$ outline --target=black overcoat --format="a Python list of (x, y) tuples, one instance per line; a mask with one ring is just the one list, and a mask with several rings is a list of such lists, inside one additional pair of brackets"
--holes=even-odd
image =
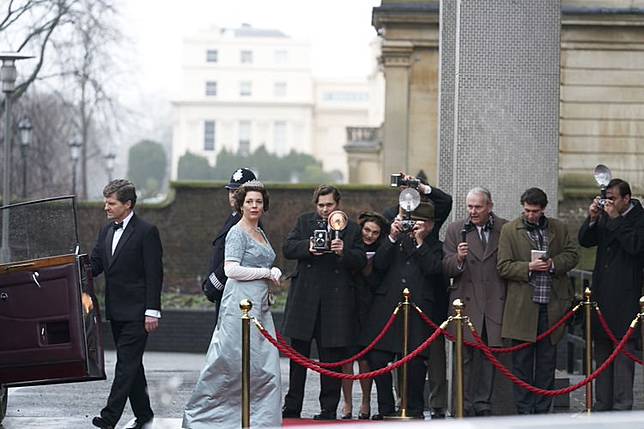
[[(444, 287), (442, 275), (442, 242), (430, 239), (417, 248), (407, 234), (394, 244), (388, 237), (383, 240), (374, 257), (374, 268), (383, 276), (382, 281), (374, 292), (368, 323), (360, 341), (362, 345), (367, 345), (379, 334), (390, 317), (397, 304), (403, 300), (402, 293), (405, 288), (409, 288), (411, 292), (411, 300), (427, 314), (431, 316), (432, 308), (435, 301), (435, 289)], [(376, 345), (375, 349), (389, 352), (402, 353), (403, 326), (402, 312), (387, 335)], [(431, 335), (432, 331), (413, 309), (409, 318), (410, 324), (409, 351), (413, 351), (417, 347)]]
[[(619, 338), (623, 336), (634, 317), (639, 311), (639, 301), (642, 291), (642, 273), (644, 253), (644, 210), (640, 202), (632, 199), (634, 206), (626, 215), (611, 219), (606, 215), (602, 213), (594, 225), (590, 227), (590, 217), (586, 219), (579, 232), (579, 242), (582, 247), (598, 246), (592, 281), (592, 299), (597, 302), (601, 311), (615, 335)], [(603, 330), (595, 319), (593, 330), (595, 335), (605, 338)]]
[(317, 214), (313, 212), (301, 215), (297, 220), (295, 228), (288, 234), (286, 242), (283, 247), (284, 258), (297, 260), (296, 270), (292, 277), (284, 313), (283, 334), (291, 338), (307, 341), (312, 339), (318, 316), (320, 317), (321, 343), (317, 346), (328, 347), (345, 347), (354, 344), (357, 325), (357, 318), (355, 306), (355, 295), (352, 273), (362, 268), (366, 263), (365, 253), (360, 247), (360, 226), (351, 220), (345, 230), (340, 232), (340, 237), (344, 242), (343, 257), (332, 253), (315, 256), (309, 252), (310, 238), (316, 225)]

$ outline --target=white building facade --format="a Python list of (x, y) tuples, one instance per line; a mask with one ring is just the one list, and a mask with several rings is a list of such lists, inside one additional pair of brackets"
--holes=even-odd
[[(339, 170), (347, 179), (347, 158), (342, 148), (346, 141), (346, 126), (373, 126), (373, 92), (367, 82), (316, 82), (313, 76), (310, 61), (311, 46), (308, 42), (293, 39), (276, 30), (264, 30), (244, 25), (238, 29), (211, 28), (183, 41), (183, 89), (179, 98), (173, 101), (174, 114), (172, 160), (172, 179), (177, 180), (178, 160), (187, 152), (206, 157), (213, 167), (219, 152), (225, 149), (237, 153), (250, 153), (263, 145), (269, 153), (286, 156), (291, 150), (312, 155), (322, 161), (324, 171)], [(378, 103), (385, 104), (381, 98)]]

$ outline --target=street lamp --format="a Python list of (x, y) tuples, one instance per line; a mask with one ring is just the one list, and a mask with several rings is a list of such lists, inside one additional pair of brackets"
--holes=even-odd
[(108, 152), (104, 157), (106, 162), (106, 169), (108, 173), (108, 182), (112, 182), (112, 175), (115, 165), (115, 160), (116, 156), (117, 155), (112, 152)]
[(71, 158), (73, 166), (72, 175), (72, 194), (76, 196), (76, 188), (77, 168), (77, 164), (80, 157), (80, 152), (82, 144), (76, 137), (69, 142)]
[[(11, 127), (11, 96), (15, 88), (15, 83), (17, 76), (17, 71), (15, 65), (15, 61), (23, 59), (32, 58), (32, 56), (13, 52), (4, 52), (0, 54), (1, 67), (0, 65), (0, 80), (2, 83), (2, 91), (5, 95), (5, 127), (4, 132), (3, 187), (2, 202), (3, 206), (10, 204), (10, 183)], [(2, 210), (2, 235), (0, 253), (1, 262), (6, 263), (10, 261), (9, 236), (9, 210)]]
[(32, 141), (32, 125), (30, 119), (27, 117), (23, 117), (19, 122), (18, 127), (20, 135), (20, 142), (23, 172), (22, 185), (22, 198), (25, 199), (27, 195), (27, 150)]

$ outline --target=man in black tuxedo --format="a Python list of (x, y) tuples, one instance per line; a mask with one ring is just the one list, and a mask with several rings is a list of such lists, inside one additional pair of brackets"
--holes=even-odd
[(103, 190), (105, 211), (110, 222), (101, 229), (91, 256), (92, 273), (94, 278), (104, 272), (106, 285), (105, 292), (106, 318), (110, 320), (117, 356), (115, 374), (107, 404), (101, 411), (100, 416), (91, 420), (94, 426), (104, 429), (114, 429), (121, 416), (128, 397), (136, 419), (132, 428), (141, 429), (153, 419), (142, 360), (148, 334), (157, 329), (161, 306), (160, 298), (163, 278), (162, 247), (157, 227), (136, 216), (133, 210), (136, 202), (136, 192), (133, 183), (123, 179), (117, 179), (110, 182)]
[(235, 191), (243, 184), (251, 180), (256, 180), (256, 176), (249, 168), (239, 168), (232, 173), (229, 183), (225, 187), (228, 191), (228, 198), (231, 209), (231, 213), (218, 233), (212, 243), (213, 249), (209, 276), (204, 281), (202, 288), (204, 293), (209, 300), (216, 304), (215, 315), (215, 324), (218, 318), (220, 303), (227, 278), (224, 272), (224, 261), (225, 239), (228, 232), (241, 218), (235, 209), (234, 200)]

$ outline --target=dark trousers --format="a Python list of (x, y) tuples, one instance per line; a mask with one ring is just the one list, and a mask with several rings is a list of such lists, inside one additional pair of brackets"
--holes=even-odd
[[(311, 340), (307, 340), (291, 339), (291, 346), (299, 353), (309, 358), (311, 348), (312, 339), (316, 339), (317, 348), (320, 362), (336, 362), (344, 359), (347, 355), (347, 351), (345, 347), (323, 347), (321, 336), (321, 319), (318, 312), (316, 326)], [(285, 398), (284, 409), (290, 412), (299, 414), (302, 409), (307, 370), (303, 367), (291, 360), (289, 370), (289, 389)], [(322, 412), (336, 413), (340, 399), (341, 385), (341, 379), (338, 379), (320, 375), (320, 382), (321, 388), (319, 396), (320, 407)], [(341, 367), (333, 369), (338, 372), (341, 372)]]
[[(634, 362), (621, 353), (610, 366), (596, 379), (595, 390), (595, 401), (594, 410), (599, 411), (624, 410), (631, 410), (633, 405)], [(607, 338), (594, 339), (594, 346), (596, 365), (601, 365), (610, 355), (614, 351), (615, 347), (611, 341)], [(627, 347), (629, 351), (634, 352), (633, 343), (628, 343)]]
[(445, 338), (441, 335), (429, 348), (428, 375), (430, 388), (429, 403), (430, 408), (444, 411), (447, 407), (447, 392), (446, 365)]
[[(491, 399), (493, 390), (495, 374), (495, 370), (493, 366), (481, 351), (471, 347), (464, 347), (463, 352), (464, 390), (464, 409), (465, 415), (474, 416), (486, 411), (491, 411)], [(486, 327), (484, 323), (481, 334), (483, 341), (487, 343)]]
[(106, 407), (101, 410), (101, 417), (115, 426), (121, 417), (128, 398), (134, 414), (139, 421), (146, 421), (154, 417), (147, 391), (147, 386), (142, 359), (147, 339), (144, 322), (142, 320), (125, 322), (111, 321), (111, 327), (117, 354), (117, 360), (114, 379), (111, 388)]
[[(424, 405), (424, 399), (423, 395), (424, 391), (425, 376), (427, 369), (423, 358), (414, 358), (408, 364), (408, 415), (413, 416), (418, 416), (423, 415)], [(390, 415), (395, 413), (395, 407), (392, 384), (392, 378), (391, 373), (387, 373), (375, 378), (377, 390), (378, 412), (384, 415)], [(393, 352), (375, 350), (366, 355), (371, 371), (386, 367), (388, 363), (393, 361), (396, 356)]]
[[(547, 338), (531, 346), (512, 354), (513, 373), (522, 380), (533, 386), (544, 389), (553, 389), (554, 385), (556, 358), (556, 346), (552, 344), (551, 339)], [(552, 398), (533, 394), (523, 388), (513, 385), (514, 395), (518, 414), (535, 414), (548, 413), (551, 407)], [(537, 336), (549, 329), (547, 309), (547, 304), (539, 304)], [(511, 344), (516, 345), (523, 342), (514, 340)]]

